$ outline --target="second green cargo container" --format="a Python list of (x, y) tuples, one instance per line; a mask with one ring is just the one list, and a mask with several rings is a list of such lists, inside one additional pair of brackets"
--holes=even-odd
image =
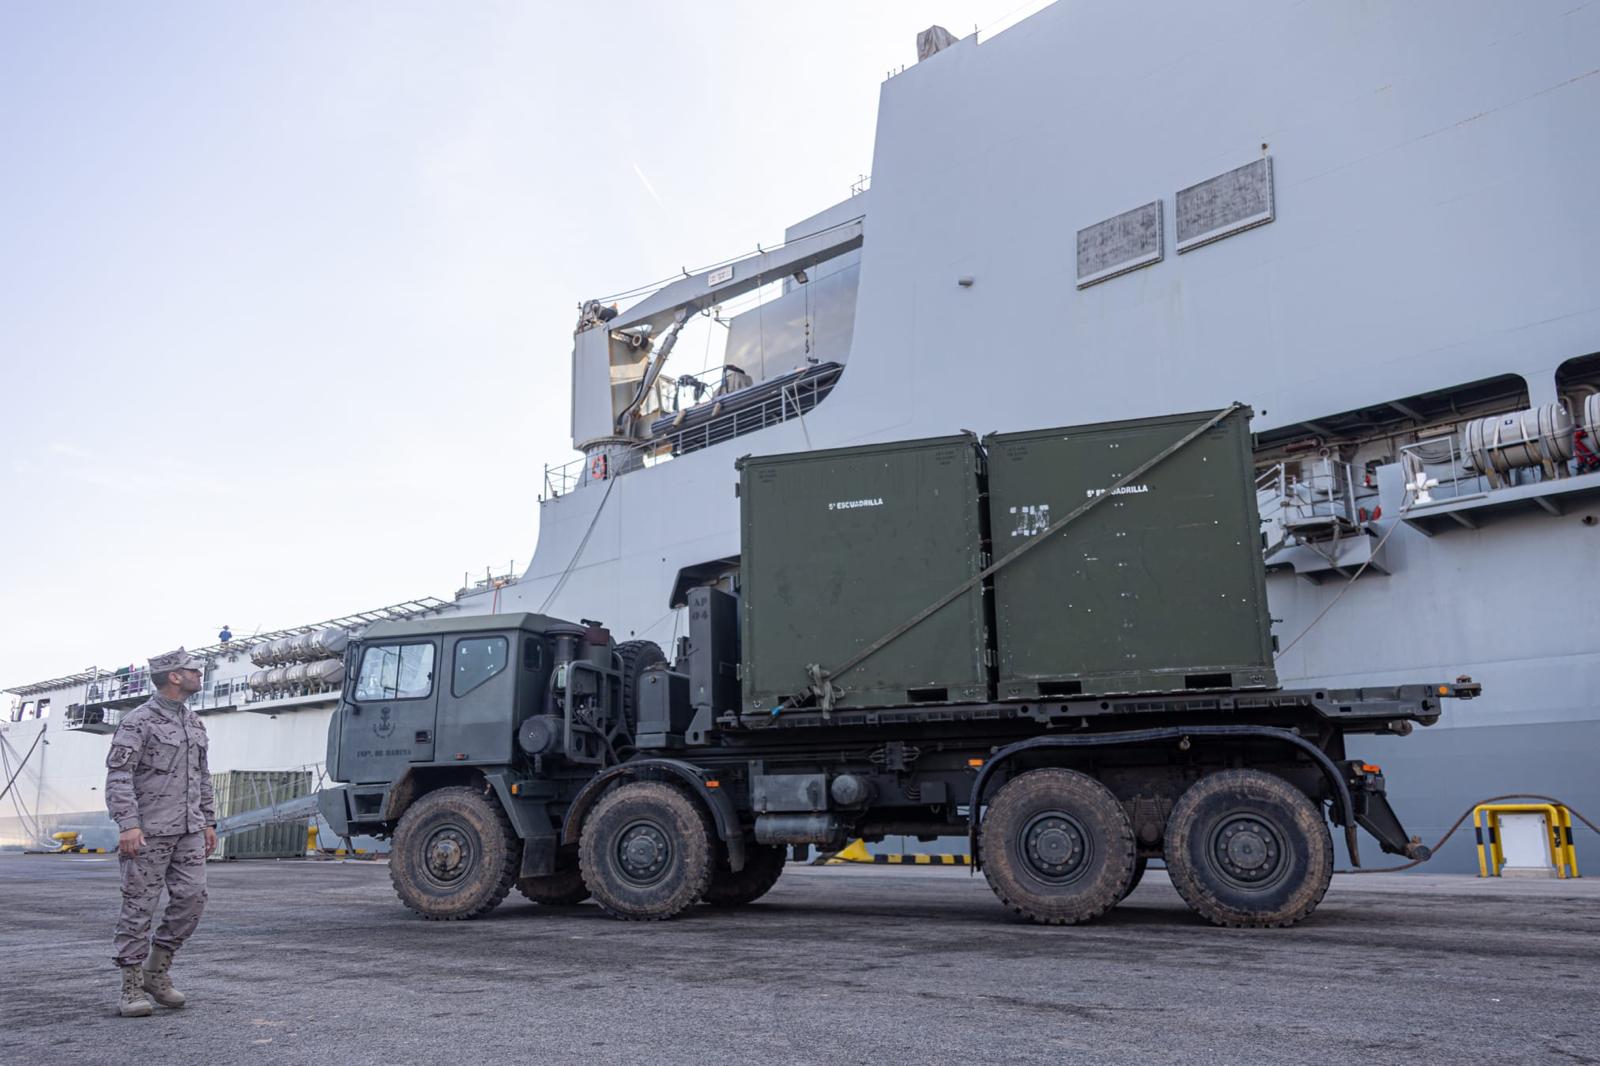
[(982, 570), (984, 534), (980, 495), (981, 459), (974, 436), (954, 436), (768, 457), (746, 457), (739, 462), (742, 523), (742, 670), (745, 709), (764, 712), (808, 688), (810, 664), (841, 672), (829, 682), (839, 690), (834, 705), (847, 708), (988, 700), (984, 592), (976, 586), (850, 670), (841, 667), (871, 644)]
[[(1200, 436), (994, 576), (999, 699), (1032, 699), (1182, 690), (1263, 688), (1276, 686), (1254, 484), (1248, 408), (1240, 408)], [(1049, 430), (989, 435), (984, 442), (988, 458), (989, 511), (995, 555), (1001, 558), (1210, 420), (1217, 411)]]

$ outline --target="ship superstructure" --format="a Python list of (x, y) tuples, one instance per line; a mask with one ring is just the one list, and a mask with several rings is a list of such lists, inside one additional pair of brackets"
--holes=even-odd
[[(1389, 752), (1414, 829), (1431, 840), (1472, 798), (1528, 787), (1600, 808), (1592, 753), (1600, 749), (1600, 443), (1600, 221), (1584, 207), (1600, 155), (1600, 8), (1540, 4), (1239, 5), (1226, 14), (1179, 4), (1160, 12), (1062, 2), (991, 38), (953, 41), (883, 84), (871, 188), (789, 228), (786, 244), (695, 272), (633, 297), (585, 301), (574, 333), (572, 437), (580, 458), (547, 471), (536, 551), (520, 581), (464, 594), (439, 609), (528, 611), (604, 619), (617, 634), (671, 643), (689, 586), (734, 581), (739, 554), (736, 457), (955, 433), (1024, 430), (1250, 402), (1256, 410), (1258, 490), (1282, 683), (1302, 687), (1465, 673), (1484, 683), (1484, 697)], [(60, 795), (48, 777), (38, 807), (83, 811), (98, 764), (90, 739), (52, 735), (45, 773), (79, 781)], [(724, 354), (698, 375), (677, 366), (694, 330), (712, 330)], [(317, 726), (292, 726), (281, 766), (321, 760)], [(29, 743), (19, 722), (6, 735), (13, 750)], [(217, 736), (247, 716), (218, 713)], [(1447, 852), (1440, 863), (1465, 869), (1464, 852)]]

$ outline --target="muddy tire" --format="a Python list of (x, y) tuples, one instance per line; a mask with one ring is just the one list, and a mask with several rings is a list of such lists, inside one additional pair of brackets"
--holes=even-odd
[(701, 900), (711, 882), (717, 851), (709, 818), (702, 805), (671, 785), (652, 780), (624, 784), (601, 798), (582, 826), (579, 854), (583, 880), (601, 907), (615, 918), (638, 921), (661, 920), (675, 916)]
[(588, 899), (591, 895), (574, 860), (571, 868), (559, 870), (555, 874), (517, 878), (516, 886), (519, 892), (531, 902), (547, 906), (574, 906)]
[(499, 804), (477, 787), (455, 786), (426, 793), (403, 813), (392, 839), (389, 867), (391, 881), (400, 900), (410, 909), (428, 920), (467, 920), (481, 916), (496, 907), (506, 896), (520, 866), (521, 844)]
[(1131, 880), (1123, 892), (1121, 899), (1126, 899), (1142, 880), (1147, 868), (1148, 858), (1141, 856), (1136, 859)]
[(1175, 804), (1165, 832), (1165, 860), (1173, 884), (1190, 908), (1216, 925), (1238, 928), (1290, 927), (1310, 915), (1327, 892), (1333, 867), (1332, 837), (1318, 807), (1284, 779), (1259, 770), (1229, 770), (1206, 776), (1188, 789)]
[(1074, 924), (1098, 918), (1122, 899), (1132, 878), (1136, 860), (1135, 834), (1125, 810), (1108, 789), (1093, 778), (1071, 770), (1049, 768), (1030, 771), (1010, 780), (990, 801), (981, 826), (980, 844), (985, 877), (998, 898), (1016, 913), (1042, 924)]
[(708, 888), (703, 897), (706, 903), (719, 907), (733, 907), (750, 903), (764, 895), (774, 886), (784, 870), (788, 851), (784, 846), (747, 843), (745, 866), (736, 873), (729, 867), (725, 856), (720, 857)]

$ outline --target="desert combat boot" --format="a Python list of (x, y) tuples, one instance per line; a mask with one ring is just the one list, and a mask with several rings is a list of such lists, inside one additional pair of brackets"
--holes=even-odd
[(118, 1012), (122, 1017), (143, 1017), (152, 1015), (153, 1007), (143, 990), (143, 969), (138, 965), (125, 965), (121, 967), (122, 981)]
[(143, 967), (143, 990), (149, 993), (156, 1002), (163, 1006), (173, 1008), (183, 1007), (187, 998), (173, 986), (169, 974), (172, 958), (172, 952), (166, 948), (153, 944), (149, 955)]

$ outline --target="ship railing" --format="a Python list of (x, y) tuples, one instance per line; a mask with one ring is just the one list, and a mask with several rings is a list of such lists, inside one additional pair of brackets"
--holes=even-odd
[(250, 689), (243, 678), (237, 682), (236, 694), (230, 706), (241, 706), (257, 710), (258, 706), (295, 700), (303, 701), (309, 697), (335, 695), (343, 690), (343, 682), (327, 684), (283, 684), (271, 689)]
[(699, 450), (806, 414), (828, 396), (840, 376), (842, 366), (825, 364), (797, 376), (755, 402), (733, 407), (724, 413), (678, 428), (658, 433), (653, 442), (660, 453), (676, 456)]
[[(69, 708), (66, 728), (95, 731), (98, 726), (109, 725), (114, 727), (124, 713), (155, 693), (146, 676), (134, 682), (123, 682), (108, 677), (89, 682), (86, 688), (84, 705)], [(191, 709), (202, 713), (236, 706), (243, 700), (248, 689), (246, 678), (242, 676), (210, 683), (186, 701)]]
[(552, 499), (565, 495), (578, 487), (583, 481), (586, 459), (581, 456), (568, 462), (554, 466), (546, 464), (544, 468), (544, 499)]
[(462, 586), (455, 592), (455, 599), (459, 601), (466, 596), (500, 589), (516, 583), (520, 580), (514, 560), (510, 560), (505, 571), (497, 571), (492, 567), (485, 567), (485, 577), (475, 579), (471, 572), (464, 572)]
[[(654, 465), (794, 418), (801, 418), (829, 396), (843, 369), (839, 364), (825, 363), (792, 373), (792, 380), (770, 380), (707, 399), (687, 410), (691, 421), (680, 428), (662, 428), (667, 419), (658, 417), (649, 443), (651, 454), (630, 453), (625, 466), (610, 466), (611, 477), (642, 465)], [(545, 489), (544, 499), (551, 499), (567, 494), (590, 479), (587, 464), (601, 459), (580, 456), (561, 465), (544, 467)], [(725, 399), (729, 409), (702, 418), (695, 410), (717, 412)], [(607, 455), (605, 463), (620, 462)], [(709, 373), (722, 374), (721, 368)]]
[(141, 698), (147, 698), (155, 692), (146, 668), (140, 667), (128, 671), (93, 675), (86, 683), (85, 704), (89, 705)]
[(1405, 478), (1404, 509), (1409, 510), (1415, 506), (1423, 506), (1446, 499), (1453, 499), (1484, 494), (1492, 488), (1488, 479), (1475, 469), (1462, 452), (1456, 434), (1445, 434), (1402, 445), (1400, 449), (1401, 468)]
[(1358, 503), (1361, 492), (1352, 464), (1323, 457), (1307, 471), (1297, 462), (1286, 461), (1274, 464), (1258, 474), (1255, 485), (1259, 512), (1264, 527), (1268, 529), (1268, 544), (1336, 537), (1362, 528), (1370, 518)]
[(213, 710), (236, 706), (247, 696), (248, 688), (247, 675), (215, 681), (200, 692), (191, 697), (188, 701), (190, 708), (198, 712)]
[(123, 710), (117, 707), (72, 705), (67, 708), (64, 724), (65, 730), (92, 733), (109, 733), (114, 732), (123, 714)]

